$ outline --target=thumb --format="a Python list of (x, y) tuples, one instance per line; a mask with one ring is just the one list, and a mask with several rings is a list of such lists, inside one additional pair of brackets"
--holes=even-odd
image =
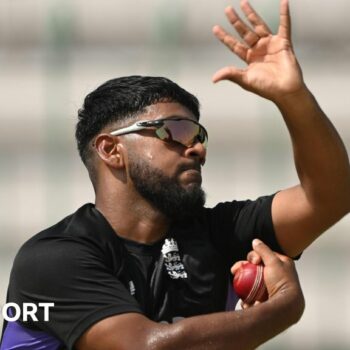
[(253, 249), (261, 258), (265, 266), (270, 264), (275, 261), (276, 261), (277, 258), (274, 252), (265, 244), (260, 240), (258, 239), (254, 239), (252, 243)]
[(219, 70), (213, 75), (212, 80), (215, 84), (216, 83), (222, 80), (229, 80), (242, 86), (243, 82), (244, 71), (233, 66), (228, 66), (230, 67), (226, 67)]

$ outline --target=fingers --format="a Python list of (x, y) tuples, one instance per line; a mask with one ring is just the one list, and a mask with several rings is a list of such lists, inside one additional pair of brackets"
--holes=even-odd
[(271, 32), (270, 28), (267, 25), (251, 6), (247, 0), (243, 0), (241, 3), (241, 8), (247, 18), (252, 25), (256, 34), (260, 37), (270, 36)]
[(227, 33), (221, 26), (217, 25), (213, 27), (213, 32), (216, 37), (234, 53), (245, 62), (247, 62), (248, 50), (256, 45), (262, 37), (265, 37), (271, 35), (271, 31), (265, 23), (246, 0), (241, 1), (241, 7), (248, 20), (253, 26), (254, 30), (249, 27), (239, 16), (235, 10), (230, 6), (225, 9), (225, 13), (227, 18), (240, 36), (244, 40), (244, 44), (233, 36)]
[(270, 265), (273, 263), (285, 263), (293, 265), (293, 260), (287, 256), (278, 253), (273, 251), (266, 245), (258, 239), (253, 239), (253, 246), (254, 250), (250, 251), (247, 255), (247, 260), (241, 261), (236, 262), (231, 268), (232, 274), (235, 274), (243, 265), (248, 263), (252, 263), (257, 265), (262, 263), (266, 266), (265, 264)]
[(250, 251), (247, 256), (247, 260), (252, 263), (258, 265), (256, 264), (260, 264), (262, 260), (260, 256), (261, 255), (259, 255), (254, 251)]
[(213, 27), (213, 32), (216, 37), (233, 52), (244, 61), (246, 60), (247, 52), (248, 48), (241, 43), (235, 38), (231, 35), (226, 32), (223, 28), (217, 25)]
[(291, 40), (291, 20), (290, 15), (289, 4), (288, 0), (282, 0), (280, 6), (280, 23), (278, 33), (278, 35), (284, 38), (284, 39)]
[(247, 309), (252, 307), (261, 303), (262, 302), (256, 301), (252, 304), (248, 304), (243, 302), (242, 300), (241, 303), (241, 308), (243, 309)]
[[(241, 0), (241, 8), (246, 17), (251, 25), (253, 26), (253, 30), (241, 20), (236, 11), (232, 7), (228, 7), (225, 9), (225, 13), (228, 19), (245, 42), (248, 46), (252, 47), (258, 42), (260, 38), (268, 36), (272, 34), (271, 30), (265, 22), (257, 13), (249, 3), (248, 0)], [(280, 23), (279, 28), (278, 35), (286, 39), (291, 40), (291, 22), (289, 6), (289, 0), (281, 0), (280, 7)]]
[(234, 264), (231, 268), (232, 275), (233, 274), (235, 274), (240, 267), (241, 269), (241, 266), (248, 263), (248, 262), (258, 265), (256, 264), (260, 264), (262, 259), (261, 258), (255, 251), (250, 251), (247, 256), (247, 260), (243, 261), (239, 261)]
[(241, 266), (247, 263), (247, 261), (239, 261), (235, 263), (231, 268), (231, 273), (234, 275), (237, 271), (237, 270), (241, 268)]
[(253, 246), (254, 251), (260, 256), (264, 265), (266, 266), (274, 264), (280, 264), (291, 265), (295, 266), (293, 260), (289, 257), (278, 253), (271, 250), (268, 246), (258, 239), (254, 239), (252, 244)]
[(243, 310), (246, 309), (250, 308), (252, 305), (245, 303), (242, 301), (241, 302), (241, 307)]
[(275, 252), (274, 252), (266, 245), (261, 241), (258, 239), (254, 239), (252, 244), (253, 248), (253, 249), (261, 258), (265, 266), (274, 263), (278, 258)]
[(254, 29), (253, 31), (244, 21), (243, 22), (235, 10), (230, 6), (225, 9), (225, 13), (229, 21), (238, 33), (248, 46), (252, 47), (258, 42), (261, 37), (265, 37), (270, 35), (271, 31), (267, 25), (255, 11), (248, 2), (245, 0), (241, 2), (241, 7), (248, 20), (252, 25)]
[(248, 46), (252, 47), (257, 43), (260, 38), (255, 32), (251, 30), (251, 28), (242, 21), (236, 12), (232, 7), (228, 7), (225, 9), (225, 13), (229, 21), (235, 29)]

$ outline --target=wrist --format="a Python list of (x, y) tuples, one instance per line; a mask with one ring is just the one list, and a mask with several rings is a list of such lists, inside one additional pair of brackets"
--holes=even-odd
[(288, 324), (294, 324), (298, 322), (303, 314), (305, 307), (305, 300), (300, 286), (292, 286), (283, 288), (266, 302), (273, 304), (278, 310), (284, 310), (283, 313), (288, 320)]
[(277, 106), (280, 110), (283, 110), (291, 108), (295, 108), (299, 106), (304, 106), (313, 103), (314, 98), (312, 94), (305, 84), (303, 84), (299, 89), (289, 93), (279, 96), (273, 101)]

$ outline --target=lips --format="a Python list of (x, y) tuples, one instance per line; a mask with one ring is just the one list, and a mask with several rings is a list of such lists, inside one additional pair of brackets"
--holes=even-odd
[(184, 173), (185, 173), (192, 176), (200, 176), (201, 178), (201, 172), (195, 169), (190, 169), (183, 172)]
[(201, 167), (202, 166), (198, 163), (196, 162), (192, 162), (188, 164), (181, 164), (178, 169), (178, 174), (180, 182), (185, 185), (189, 185), (193, 184), (200, 185), (202, 184)]
[(184, 170), (181, 174), (181, 176), (183, 179), (185, 183), (194, 183), (201, 184), (202, 182), (202, 178), (200, 170), (195, 169), (191, 168), (191, 169)]
[(201, 165), (196, 163), (192, 164), (184, 164), (179, 167), (179, 173), (187, 171), (195, 171), (199, 173), (201, 173)]

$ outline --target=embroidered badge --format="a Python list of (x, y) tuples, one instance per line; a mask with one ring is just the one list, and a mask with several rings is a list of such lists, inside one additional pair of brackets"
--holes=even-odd
[(187, 273), (179, 255), (179, 251), (177, 242), (172, 238), (168, 238), (170, 239), (166, 239), (162, 247), (162, 254), (164, 258), (164, 264), (169, 275), (173, 279), (179, 279), (179, 278), (183, 279), (187, 278)]

